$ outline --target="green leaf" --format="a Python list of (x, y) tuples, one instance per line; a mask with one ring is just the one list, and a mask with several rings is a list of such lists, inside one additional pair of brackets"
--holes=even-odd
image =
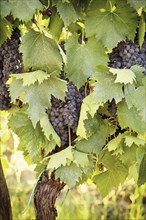
[(86, 140), (85, 139), (81, 140), (76, 143), (76, 149), (79, 151), (86, 153), (94, 153), (98, 155), (103, 147), (106, 143), (106, 139), (108, 135), (108, 129), (107, 125), (105, 125), (104, 123), (99, 126), (94, 134)]
[(20, 143), (19, 144), (20, 149), (22, 149), (26, 155), (29, 155), (30, 159), (35, 162), (37, 162), (41, 160), (41, 152), (43, 148), (44, 150), (45, 151), (51, 151), (54, 149), (55, 145), (55, 143), (54, 142), (52, 146), (52, 143), (48, 141), (47, 140), (44, 136), (39, 124), (38, 123), (35, 129), (34, 128), (30, 119), (29, 119), (27, 114), (22, 112), (19, 112), (17, 113), (11, 117), (8, 124), (11, 129), (18, 135)]
[(36, 83), (34, 82), (38, 82), (40, 84), (45, 80), (46, 80), (50, 77), (49, 74), (46, 73), (46, 72), (39, 70), (38, 71), (23, 73), (17, 74), (13, 74), (12, 78), (13, 76), (14, 78), (20, 80), (18, 79), (23, 80), (23, 86), (31, 86), (29, 85)]
[(142, 47), (142, 45), (144, 41), (145, 34), (146, 30), (146, 24), (144, 16), (144, 13), (142, 13), (139, 24), (138, 38), (140, 47)]
[(62, 166), (57, 169), (55, 173), (56, 178), (59, 178), (68, 185), (69, 188), (71, 188), (75, 186), (79, 180), (80, 177), (81, 179), (82, 173), (82, 172), (81, 168), (80, 168), (73, 163), (71, 164), (69, 165), (71, 166)]
[(108, 60), (108, 58), (104, 51), (104, 49), (101, 43), (102, 42), (97, 42), (95, 38), (89, 38), (87, 43), (85, 44), (79, 44), (78, 41), (78, 36), (72, 35), (69, 39), (66, 44), (66, 49), (67, 63), (65, 69), (67, 76), (73, 83), (77, 85), (77, 87), (81, 87), (87, 80), (88, 77), (92, 75), (95, 71), (95, 67), (98, 65), (102, 64), (106, 64)]
[(124, 182), (128, 173), (127, 167), (124, 165), (122, 163), (117, 157), (112, 155), (111, 153), (106, 150), (103, 150), (101, 153), (100, 157), (99, 155), (99, 162), (101, 162), (108, 170), (95, 176), (94, 176), (93, 180), (96, 184), (99, 189), (102, 196), (104, 197), (114, 188), (112, 187), (117, 187), (119, 184)]
[(85, 128), (84, 124), (84, 120), (88, 118), (87, 113), (88, 109), (89, 109), (87, 105), (85, 103), (84, 105), (84, 100), (82, 106), (81, 107), (80, 116), (77, 129), (77, 135), (83, 137), (81, 138), (87, 139), (86, 129)]
[(85, 26), (87, 34), (87, 36), (91, 36), (95, 35), (97, 39), (97, 40), (101, 40), (106, 47), (111, 48), (115, 47), (117, 44), (119, 42), (126, 39), (126, 37), (130, 39), (134, 39), (137, 26), (138, 17), (136, 14), (135, 10), (128, 5), (126, 0), (118, 1), (116, 1), (116, 6), (115, 4), (115, 0), (113, 4), (112, 5), (112, 1), (104, 0), (97, 0), (99, 1), (94, 0), (91, 4), (88, 11), (87, 10), (87, 15), (85, 21)]
[(24, 90), (23, 85), (23, 81), (21, 80), (12, 80), (14, 79), (12, 74), (11, 77), (9, 81), (8, 82), (10, 83), (9, 88), (9, 90), (11, 98), (11, 102), (14, 102), (21, 94)]
[(136, 153), (137, 147), (134, 143), (133, 145), (129, 147), (125, 146), (123, 146), (123, 153), (120, 157), (120, 159), (124, 165), (127, 165), (125, 166), (129, 167), (136, 163)]
[(76, 21), (78, 18), (78, 16), (72, 3), (61, 2), (60, 0), (53, 0), (53, 5), (56, 5), (57, 10), (59, 13), (61, 17), (64, 22), (65, 26), (67, 26), (71, 23)]
[(138, 9), (142, 7), (143, 8), (145, 8), (146, 6), (146, 1), (144, 0), (127, 0), (128, 3), (130, 3), (130, 5), (136, 9)]
[(146, 125), (146, 123), (143, 122), (142, 117), (140, 117), (136, 108), (134, 107), (133, 107), (129, 109), (128, 108), (127, 104), (123, 101), (124, 102), (120, 102), (117, 106), (118, 107), (117, 110), (117, 114), (119, 123), (122, 128), (126, 128), (128, 127), (135, 131), (136, 132), (143, 135), (145, 131)]
[(145, 154), (146, 150), (146, 145), (144, 146), (140, 146), (138, 147), (136, 152), (136, 156), (138, 167), (139, 168), (142, 160)]
[(146, 141), (134, 136), (128, 135), (124, 135), (126, 145), (130, 147), (134, 144), (138, 146), (143, 145), (145, 145), (146, 143)]
[[(70, 165), (71, 161), (73, 161), (73, 157), (72, 146), (70, 146), (63, 150), (50, 156), (49, 157), (49, 161), (47, 167), (48, 170), (52, 170), (57, 169), (57, 168), (62, 166), (63, 164), (63, 166)], [(69, 160), (69, 165), (68, 163)]]
[(138, 184), (139, 186), (146, 183), (146, 153), (145, 153), (141, 162), (139, 170)]
[(112, 74), (117, 76), (116, 77), (115, 83), (120, 83), (129, 84), (127, 83), (133, 84), (134, 82), (135, 80), (136, 82), (136, 77), (134, 73), (131, 69), (118, 69), (110, 68), (110, 72), (114, 73)]
[(145, 68), (137, 65), (135, 65), (130, 68), (135, 74), (136, 76), (136, 85), (137, 87), (143, 85), (142, 81), (144, 77), (145, 79), (144, 70), (145, 72)]
[(98, 67), (98, 68), (94, 75), (96, 81), (98, 81), (92, 86), (94, 86), (94, 90), (92, 94), (91, 94), (93, 97), (96, 103), (104, 103), (108, 101), (112, 101), (113, 97), (115, 99), (116, 103), (120, 102), (122, 99), (124, 95), (123, 96), (122, 85), (119, 83), (115, 83), (115, 78), (108, 70), (108, 69), (102, 67)]
[(126, 84), (128, 85), (124, 85), (124, 91), (125, 101), (129, 109), (132, 107), (133, 107), (132, 100), (132, 95), (135, 90), (135, 85), (131, 84), (133, 85), (130, 84)]
[[(24, 103), (28, 103), (29, 106), (27, 111), (30, 118), (32, 122), (34, 127), (35, 127), (37, 123), (40, 119), (43, 114), (45, 114), (46, 109), (49, 107), (50, 107), (50, 103), (51, 95), (52, 95), (59, 99), (64, 99), (65, 95), (66, 87), (66, 81), (64, 81), (56, 77), (50, 76), (51, 77), (47, 80), (45, 80), (40, 84), (37, 82), (36, 82), (32, 85), (23, 87), (23, 81), (20, 79), (14, 79), (16, 78), (12, 76), (12, 82), (10, 85), (10, 94), (13, 99), (16, 98), (18, 98), (20, 94), (21, 91), (25, 92), (24, 101)], [(17, 89), (19, 90), (15, 91), (14, 86), (15, 85)], [(14, 94), (13, 92), (14, 90)]]
[(5, 19), (1, 19), (1, 16), (0, 19), (0, 31), (1, 35), (0, 42), (0, 46), (8, 39), (6, 38), (10, 38), (12, 33), (12, 26), (10, 22), (4, 18)]
[(5, 1), (6, 0), (1, 0), (0, 3), (0, 9), (1, 7), (0, 13), (3, 18), (11, 13), (12, 14), (14, 18), (18, 18), (20, 20), (26, 21), (26, 22), (32, 19), (33, 15), (36, 11), (37, 10), (41, 10), (43, 7), (39, 0), (24, 0), (26, 1), (14, 0), (16, 1), (11, 0)]
[(88, 156), (86, 153), (80, 152), (76, 150), (73, 149), (73, 155), (74, 161), (73, 159), (74, 162), (77, 166), (86, 167), (89, 165), (89, 161)]
[(51, 16), (49, 26), (49, 32), (51, 32), (51, 33), (54, 37), (55, 39), (59, 40), (62, 30), (63, 26), (63, 21), (60, 17), (58, 13), (54, 10), (52, 15)]
[(126, 177), (128, 174), (127, 170), (124, 165), (120, 164), (115, 164), (115, 168), (111, 169), (113, 170), (108, 170), (95, 176), (94, 175), (93, 181), (97, 186), (99, 190), (102, 197), (104, 197), (114, 188), (112, 187), (117, 187), (119, 184), (124, 182)]
[(138, 114), (142, 117), (143, 121), (143, 123), (146, 123), (146, 100), (145, 102), (146, 98), (146, 79), (144, 82), (144, 85), (137, 88), (133, 93), (131, 97), (132, 97), (132, 104), (137, 108)]
[(22, 38), (22, 43), (20, 47), (20, 51), (23, 55), (23, 59), (24, 65), (26, 68), (32, 68), (33, 70), (37, 70), (39, 69), (47, 71), (50, 73), (56, 71), (56, 73), (59, 73), (61, 69), (62, 65), (62, 59), (57, 45), (54, 40), (47, 37), (42, 33), (37, 32), (33, 30), (30, 30), (29, 32), (25, 34)]
[(60, 146), (61, 145), (60, 141), (61, 142), (59, 137), (57, 133), (55, 131), (53, 127), (48, 118), (47, 114), (43, 114), (41, 118), (40, 119), (40, 125), (44, 134), (49, 141), (54, 140), (57, 146)]
[(122, 138), (122, 134), (119, 134), (118, 136), (113, 139), (109, 142), (108, 142), (107, 146), (109, 151), (114, 151), (118, 148), (119, 148)]

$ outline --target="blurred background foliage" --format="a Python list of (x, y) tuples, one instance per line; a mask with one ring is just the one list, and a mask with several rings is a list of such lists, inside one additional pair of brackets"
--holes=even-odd
[[(57, 220), (146, 220), (146, 184), (141, 186), (140, 188), (135, 187), (134, 182), (131, 180), (111, 192), (106, 198), (102, 199), (99, 193), (97, 188), (94, 184), (89, 181), (85, 184), (79, 186), (70, 190), (66, 187), (65, 187), (57, 201), (56, 206), (58, 213)], [(30, 220), (35, 219), (35, 211), (33, 205), (33, 200), (30, 204), (27, 210), (27, 204), (36, 181), (35, 172), (33, 171), (35, 167), (27, 164), (23, 157), (22, 152), (18, 151), (17, 148), (19, 141), (16, 135), (9, 130), (7, 126), (8, 114), (0, 111), (0, 135), (1, 139), (0, 146), (0, 155), (6, 179), (9, 190), (11, 201), (13, 216), (13, 220)]]

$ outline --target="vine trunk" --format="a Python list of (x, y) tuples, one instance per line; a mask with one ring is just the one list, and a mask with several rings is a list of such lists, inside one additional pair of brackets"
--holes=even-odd
[(0, 159), (0, 220), (12, 220), (12, 215), (11, 206), (9, 194), (6, 182), (3, 171), (1, 161)]
[(36, 220), (55, 220), (57, 216), (57, 211), (55, 207), (55, 204), (56, 200), (60, 193), (63, 188), (64, 188), (65, 184), (61, 182), (60, 181), (59, 179), (55, 179), (55, 176), (53, 172), (49, 178), (49, 176), (47, 172), (44, 172), (39, 182), (38, 181), (38, 186), (34, 197), (34, 201), (36, 212)]

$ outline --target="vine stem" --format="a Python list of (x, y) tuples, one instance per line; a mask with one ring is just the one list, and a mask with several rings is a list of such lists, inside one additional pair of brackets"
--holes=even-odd
[(69, 125), (68, 128), (68, 132), (69, 142), (69, 146), (71, 146), (71, 131)]

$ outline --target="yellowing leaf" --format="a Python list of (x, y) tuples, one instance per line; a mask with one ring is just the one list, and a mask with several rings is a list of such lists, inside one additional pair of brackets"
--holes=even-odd
[(122, 135), (120, 133), (119, 135), (109, 142), (108, 142), (107, 146), (109, 151), (114, 151), (118, 148), (120, 143), (122, 139)]
[(40, 123), (42, 130), (44, 133), (44, 134), (49, 141), (54, 140), (56, 144), (56, 145), (60, 146), (60, 140), (59, 136), (58, 136), (49, 120), (47, 114), (43, 114), (41, 118), (40, 119)]
[(144, 145), (146, 144), (146, 141), (134, 136), (128, 135), (126, 135), (124, 136), (126, 145), (130, 147), (135, 143), (137, 146)]
[(38, 82), (40, 84), (45, 80), (49, 78), (50, 77), (49, 74), (46, 73), (46, 72), (39, 70), (37, 71), (24, 73), (18, 74), (14, 74), (10, 77), (14, 78), (13, 77), (17, 79), (22, 79), (23, 81), (23, 86), (28, 86), (35, 83), (36, 82)]
[(120, 83), (129, 84), (127, 83), (133, 84), (134, 82), (135, 80), (136, 82), (136, 77), (134, 73), (131, 69), (118, 69), (110, 68), (110, 72), (114, 73), (112, 74), (117, 76), (116, 77), (115, 83)]
[(68, 147), (65, 149), (59, 152), (54, 154), (49, 157), (49, 161), (47, 167), (48, 170), (53, 170), (58, 168), (59, 167), (67, 165), (68, 160), (70, 160), (70, 162), (73, 161), (73, 157), (72, 146), (71, 146), (69, 147)]

